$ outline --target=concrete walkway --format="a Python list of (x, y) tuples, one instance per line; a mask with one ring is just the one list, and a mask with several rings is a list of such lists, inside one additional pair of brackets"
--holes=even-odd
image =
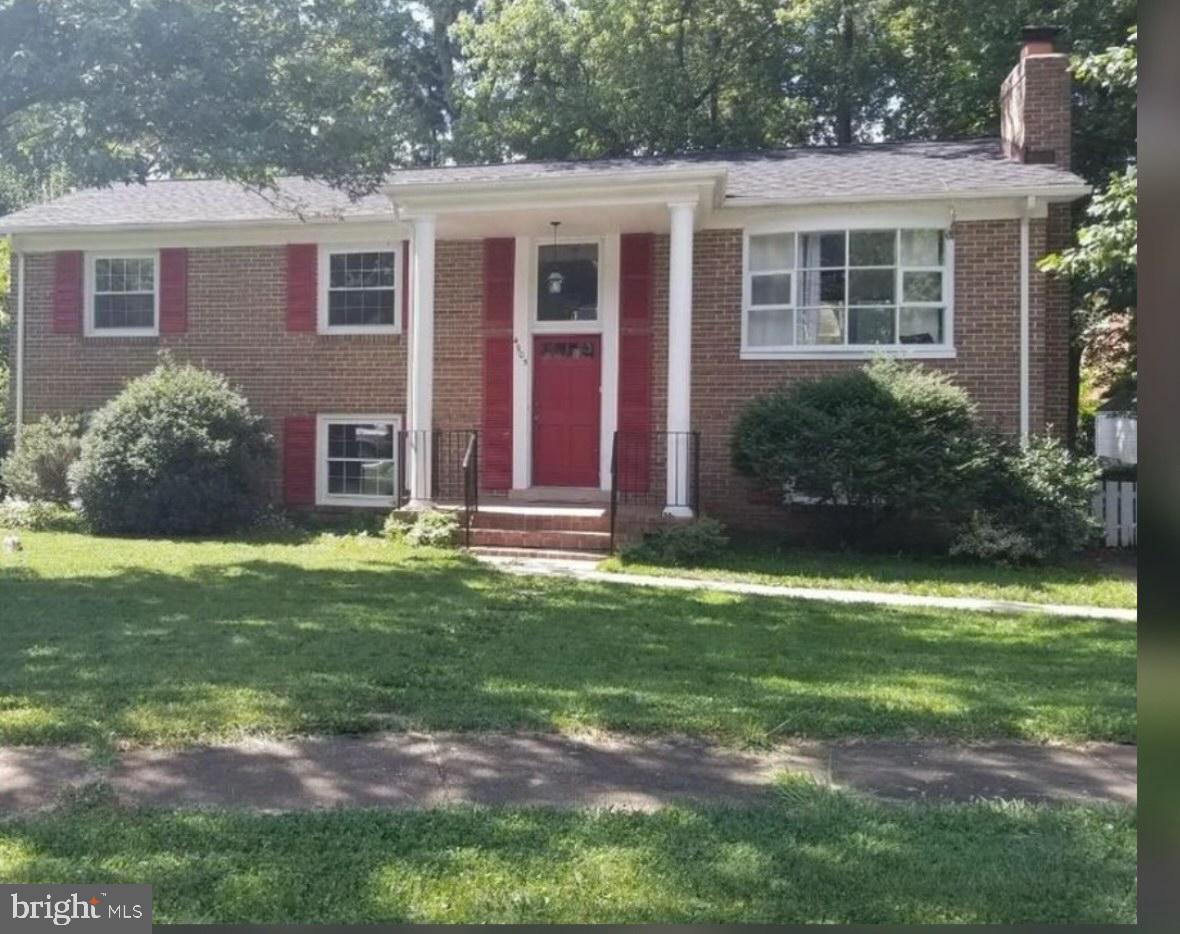
[(546, 558), (530, 558), (478, 555), (479, 560), (506, 572), (524, 575), (560, 576), (601, 583), (694, 590), (701, 589), (737, 594), (904, 607), (923, 607), (982, 612), (1025, 613), (1064, 617), (1106, 619), (1136, 622), (1137, 610), (1065, 604), (1047, 604), (979, 598), (929, 596), (879, 591), (795, 587), (744, 582), (670, 576), (654, 576), (598, 571), (595, 561)]
[(1073, 748), (1014, 743), (958, 746), (935, 742), (884, 742), (802, 743), (759, 753), (725, 749), (697, 742), (614, 738), (585, 740), (550, 734), (378, 734), (371, 736), (266, 741), (179, 750), (139, 749), (123, 752), (110, 769), (95, 771), (81, 748), (0, 748), (0, 813), (50, 806), (71, 788), (102, 780), (126, 803), (166, 807), (214, 806), (278, 811), (341, 807), (421, 808), (452, 804), (620, 808), (646, 810), (683, 802), (753, 802), (771, 793), (775, 777), (785, 772), (809, 776), (819, 782), (892, 799), (967, 799), (986, 797), (1050, 800), (1135, 802), (1137, 747), (1099, 743)]

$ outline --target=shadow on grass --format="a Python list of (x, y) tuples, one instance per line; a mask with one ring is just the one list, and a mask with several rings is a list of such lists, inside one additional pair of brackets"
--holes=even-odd
[(169, 565), (186, 545), (159, 543), (139, 566), (122, 566), (119, 541), (94, 539), (94, 547), (111, 548), (102, 572), (71, 577), (42, 575), (34, 567), (0, 569), (6, 664), (0, 674), (0, 741), (37, 743), (120, 738), (166, 743), (231, 738), (242, 733), (364, 732), (382, 728), (495, 729), (594, 727), (637, 732), (680, 732), (753, 742), (795, 734), (822, 737), (849, 735), (1130, 739), (1134, 736), (1135, 630), (1128, 624), (908, 611), (510, 577), (462, 559), (437, 556), (386, 558), (378, 545), (347, 562), (307, 558), (307, 549), (268, 549), (237, 542), (231, 560), (215, 563), (191, 557), (182, 568)]
[(154, 886), (155, 920), (163, 922), (614, 922), (699, 921), (824, 922), (1128, 922), (1135, 913), (1135, 835), (1133, 810), (1104, 808), (1049, 808), (1014, 805), (888, 806), (812, 788), (797, 788), (762, 807), (669, 809), (653, 813), (523, 810), (343, 811), (265, 816), (225, 812), (123, 811), (101, 802), (0, 823), (0, 873), (7, 881), (72, 882), (100, 877), (116, 882), (149, 882)]

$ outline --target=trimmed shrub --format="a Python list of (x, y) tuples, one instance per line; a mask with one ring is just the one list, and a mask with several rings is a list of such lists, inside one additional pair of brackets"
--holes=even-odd
[(624, 547), (621, 552), (624, 562), (688, 566), (706, 562), (719, 556), (730, 543), (723, 525), (713, 518), (703, 516), (693, 521), (670, 525), (645, 535), (641, 542)]
[(912, 364), (879, 358), (866, 367), (817, 380), (800, 382), (751, 403), (738, 419), (733, 439), (733, 461), (738, 471), (788, 499), (798, 493), (815, 503), (843, 507), (852, 528), (862, 532), (890, 518), (942, 516), (967, 513), (974, 501), (978, 475), (985, 451), (974, 428), (975, 409), (967, 394), (944, 375)]
[(80, 455), (82, 426), (81, 420), (73, 416), (47, 416), (24, 427), (21, 433), (20, 443), (0, 463), (0, 472), (5, 487), (10, 495), (24, 500), (63, 504), (68, 504), (71, 498), (68, 472)]
[(1048, 436), (1031, 438), (1023, 446), (1001, 439), (992, 439), (990, 462), (985, 470), (977, 509), (950, 546), (953, 554), (1011, 563), (1047, 560), (1067, 556), (1088, 546), (1099, 528), (1092, 515), (1091, 502), (1101, 470), (1095, 458), (1072, 455), (1058, 440)]
[(97, 532), (187, 534), (219, 532), (248, 527), (267, 504), (267, 483), (274, 446), (259, 417), (251, 413), (244, 397), (230, 387), (225, 377), (191, 365), (164, 360), (153, 372), (134, 380), (94, 416), (73, 474), (84, 516)]

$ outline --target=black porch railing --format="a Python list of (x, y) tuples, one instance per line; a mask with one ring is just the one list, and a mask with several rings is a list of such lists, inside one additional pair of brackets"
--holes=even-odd
[(397, 440), (399, 473), (396, 485), (395, 505), (400, 508), (410, 500), (410, 488), (411, 462), (429, 464), (430, 478), (429, 496), (432, 501), (462, 503), (461, 523), (465, 545), (470, 546), (473, 513), (478, 511), (479, 457), (479, 432), (472, 429), (399, 431)]
[(645, 431), (619, 430), (614, 433), (611, 457), (610, 525), (610, 549), (614, 552), (618, 514), (620, 506), (678, 507), (690, 509), (694, 515), (699, 514), (699, 433), (694, 431)]

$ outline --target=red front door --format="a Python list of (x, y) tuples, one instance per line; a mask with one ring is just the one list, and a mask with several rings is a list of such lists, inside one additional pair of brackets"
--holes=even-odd
[(533, 484), (537, 486), (566, 486), (597, 487), (599, 483), (601, 344), (599, 336), (555, 336), (536, 336), (534, 342), (533, 401)]

